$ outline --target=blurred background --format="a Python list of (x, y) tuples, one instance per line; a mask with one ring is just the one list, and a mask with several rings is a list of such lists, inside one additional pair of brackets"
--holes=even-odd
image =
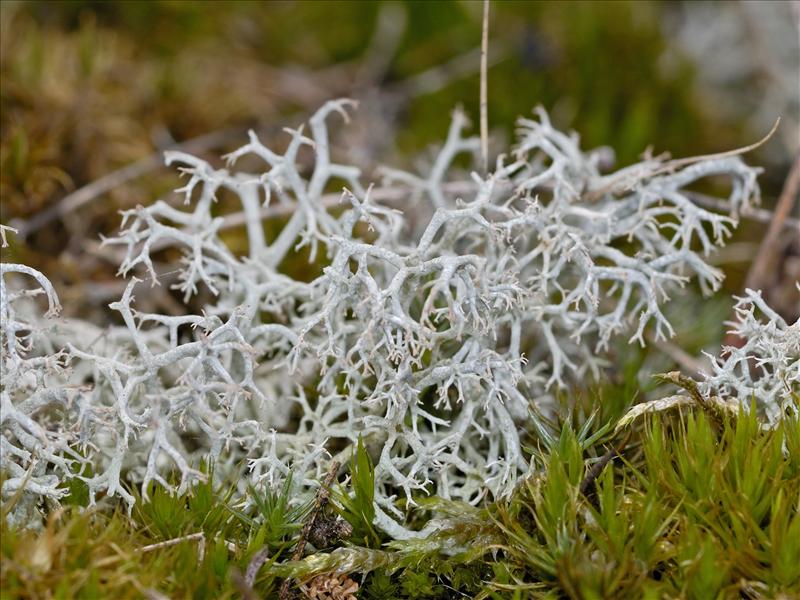
[[(446, 135), (451, 110), (460, 104), (477, 124), (482, 3), (473, 1), (132, 2), (4, 2), (0, 3), (0, 176), (1, 222), (21, 229), (2, 258), (36, 266), (52, 279), (73, 315), (118, 298), (125, 283), (115, 278), (116, 259), (99, 247), (100, 235), (111, 235), (119, 228), (119, 210), (165, 197), (179, 184), (175, 172), (162, 166), (162, 151), (176, 145), (222, 166), (218, 156), (246, 142), (246, 129), (254, 128), (265, 143), (283, 145), (282, 126), (297, 126), (327, 99), (345, 96), (361, 101), (352, 123), (333, 138), (338, 153), (369, 171), (379, 164), (409, 166)], [(800, 145), (800, 49), (798, 42), (800, 7), (797, 2), (495, 2), (491, 5), (488, 84), (491, 148), (501, 152), (513, 139), (515, 118), (542, 104), (558, 127), (579, 132), (585, 149), (607, 144), (615, 150), (617, 168), (635, 161), (646, 149), (679, 157), (729, 150), (762, 139), (780, 115), (780, 129), (767, 143), (744, 158), (762, 167), (763, 209), (772, 210)], [(728, 273), (726, 292), (738, 293), (768, 225), (748, 218), (728, 248), (713, 259)], [(799, 230), (785, 228), (781, 249), (786, 280), (800, 276)], [(718, 327), (731, 306), (729, 297), (720, 305), (709, 303)], [(787, 311), (796, 302), (790, 284)]]

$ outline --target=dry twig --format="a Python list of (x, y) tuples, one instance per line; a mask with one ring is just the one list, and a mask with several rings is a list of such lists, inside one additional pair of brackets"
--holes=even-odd
[(483, 7), (482, 37), (481, 54), (480, 79), (480, 126), (482, 169), (485, 175), (488, 171), (488, 94), (487, 67), (488, 45), (489, 9), (489, 0), (484, 0)]
[[(112, 172), (65, 196), (57, 203), (19, 225), (19, 236), (24, 239), (54, 221), (79, 209), (83, 206), (124, 183), (164, 166), (162, 150), (149, 156)], [(194, 153), (201, 153), (243, 136), (243, 128), (227, 128), (170, 146), (164, 149)]]
[[(745, 281), (745, 289), (759, 290), (766, 295), (770, 294), (771, 287), (779, 284), (780, 258), (781, 252), (780, 235), (786, 225), (796, 230), (800, 237), (800, 225), (796, 220), (789, 217), (790, 212), (797, 202), (800, 189), (800, 156), (798, 154), (785, 181), (774, 212), (766, 235), (761, 243), (755, 259), (751, 265)], [(743, 340), (731, 332), (727, 332), (723, 342), (723, 347), (739, 347)], [(755, 370), (752, 364), (750, 370)]]
[[(778, 260), (780, 252), (779, 237), (788, 216), (798, 199), (798, 192), (800, 188), (800, 153), (796, 158), (786, 179), (767, 233), (760, 246), (759, 251), (748, 273), (745, 288), (764, 291), (768, 285), (770, 277), (774, 276), (778, 268)], [(798, 226), (796, 234), (800, 235), (800, 226)]]
[(613, 447), (609, 450), (594, 464), (580, 484), (579, 491), (592, 505), (599, 509), (599, 505), (596, 496), (596, 480), (600, 475), (608, 463), (621, 454), (631, 437), (630, 430), (627, 435), (618, 447)]
[(722, 159), (740, 155), (756, 149), (766, 143), (775, 134), (780, 122), (780, 118), (778, 118), (771, 129), (763, 138), (756, 142), (740, 148), (717, 153), (680, 158), (666, 161), (655, 169), (638, 175), (635, 181), (630, 179), (630, 174), (621, 171), (617, 177), (612, 178), (608, 184), (599, 189), (591, 190), (585, 195), (585, 199), (590, 202), (595, 202), (607, 194), (615, 194), (632, 188), (635, 182), (661, 175), (673, 173), (676, 169), (705, 161)]
[(138, 549), (138, 552), (145, 553), (154, 550), (172, 546), (187, 541), (198, 540), (198, 564), (203, 562), (205, 551), (205, 536), (203, 532), (195, 533), (165, 541), (144, 546)]
[[(330, 494), (330, 487), (338, 471), (340, 464), (335, 460), (331, 462), (328, 472), (324, 481), (317, 491), (314, 505), (311, 510), (308, 518), (302, 530), (296, 546), (291, 558), (292, 561), (296, 561), (302, 558), (306, 545), (309, 534), (316, 520), (329, 500)], [(291, 578), (286, 578), (281, 586), (279, 596), (280, 600), (287, 600), (290, 598), (289, 589), (291, 582)]]

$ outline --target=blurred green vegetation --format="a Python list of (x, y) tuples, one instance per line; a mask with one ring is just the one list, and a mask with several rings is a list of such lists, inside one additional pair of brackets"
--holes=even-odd
[[(329, 96), (355, 94), (367, 87), (395, 90), (399, 107), (392, 125), (401, 156), (414, 155), (443, 137), (452, 107), (461, 104), (476, 118), (479, 81), (476, 61), (463, 77), (445, 73), (435, 92), (413, 78), (479, 47), (480, 2), (405, 2), (393, 6), (392, 19), (406, 22), (394, 50), (387, 51), (386, 64), (371, 80), (359, 80), (359, 68), (370, 61), (373, 40), (385, 2), (58, 2), (3, 2), (0, 71), (3, 83), (0, 98), (3, 220), (29, 217), (74, 190), (117, 168), (147, 156), (173, 140), (183, 140), (231, 126), (282, 125), (289, 114), (306, 115)], [(659, 24), (671, 6), (657, 2), (497, 2), (492, 5), (490, 57), (499, 60), (489, 71), (489, 120), (497, 139), (512, 138), (515, 119), (540, 103), (552, 112), (556, 125), (580, 131), (585, 146), (611, 145), (617, 152), (619, 165), (631, 162), (648, 147), (681, 155), (726, 149), (750, 141), (749, 133), (719, 122), (691, 97), (692, 66), (687, 62), (669, 70), (659, 67), (666, 43)], [(152, 176), (119, 187), (101, 207), (89, 209), (90, 233), (114, 231), (117, 208), (147, 201), (169, 188), (162, 177)], [(40, 241), (41, 251), (52, 255), (61, 249), (51, 234)]]
[[(339, 150), (369, 170), (378, 164), (409, 164), (429, 146), (443, 140), (453, 107), (462, 105), (477, 123), (481, 3), (464, 1), (418, 2), (190, 2), (161, 0), (149, 2), (50, 1), (1, 3), (0, 14), (0, 221), (7, 223), (41, 214), (71, 192), (148, 156), (156, 165), (165, 146), (214, 132), (227, 132), (222, 141), (197, 152), (213, 163), (244, 140), (246, 128), (254, 127), (268, 144), (282, 145), (281, 126), (298, 124), (330, 97), (353, 96), (364, 100), (351, 126), (332, 140)], [(647, 148), (681, 157), (740, 147), (763, 134), (726, 121), (698, 99), (693, 87), (695, 67), (687, 60), (664, 61), (667, 45), (662, 24), (677, 7), (666, 2), (503, 2), (491, 4), (489, 119), (494, 151), (505, 150), (513, 139), (515, 119), (541, 103), (559, 128), (579, 131), (585, 149), (607, 144), (616, 151), (618, 167), (635, 161)], [(3, 252), (50, 275), (59, 289), (115, 279), (116, 263), (90, 250), (101, 235), (112, 235), (119, 225), (119, 210), (162, 198), (178, 185), (175, 172), (165, 168), (146, 168), (140, 176), (121, 182), (78, 210), (52, 222)], [(306, 265), (302, 253), (281, 268), (306, 280), (322, 265)], [(737, 262), (724, 266), (731, 275), (727, 291), (738, 292), (747, 264)], [(777, 195), (783, 173), (768, 172), (762, 179), (766, 199)], [(765, 228), (746, 221), (735, 239), (756, 240)], [(239, 246), (235, 232), (228, 236), (233, 250)], [(758, 153), (746, 157), (758, 164)]]
[[(612, 144), (624, 164), (635, 159), (649, 144), (679, 154), (717, 150), (739, 142), (741, 133), (722, 127), (690, 101), (692, 67), (688, 62), (668, 73), (659, 66), (666, 44), (659, 25), (669, 5), (657, 2), (507, 2), (492, 4), (490, 55), (495, 49), (505, 57), (490, 73), (490, 117), (492, 125), (511, 133), (515, 118), (540, 103), (556, 113), (558, 124), (581, 132), (587, 146)], [(234, 72), (241, 61), (259, 61), (266, 70), (301, 65), (307, 75), (349, 61), (363, 62), (383, 3), (373, 2), (157, 2), (44, 2), (16, 4), (5, 18), (30, 33), (67, 36), (87, 73), (95, 67), (97, 51), (104, 50), (118, 59), (133, 58), (139, 71), (159, 70), (157, 81), (141, 82), (152, 100), (146, 115), (129, 114), (133, 121), (140, 115), (167, 128), (177, 138), (195, 135), (226, 122), (260, 117), (255, 99), (241, 99), (253, 89), (221, 88), (211, 99), (205, 93), (215, 77), (231, 78), (218, 72), (191, 73), (211, 55)], [(401, 2), (408, 23), (384, 77), (374, 84), (387, 85), (404, 80), (479, 46), (481, 2)], [(416, 151), (441, 139), (449, 113), (456, 104), (463, 104), (473, 115), (477, 113), (478, 69), (435, 93), (412, 100), (399, 125), (404, 149)], [(36, 59), (21, 50), (34, 41), (26, 39), (19, 45), (9, 41), (6, 54), (12, 81)], [(110, 83), (77, 79), (63, 84), (78, 90)], [(251, 105), (230, 109), (235, 98)], [(218, 114), (195, 106), (201, 99)], [(275, 92), (266, 86), (259, 92), (266, 97)], [(141, 92), (136, 83), (129, 79), (131, 92)], [(42, 83), (28, 79), (28, 86)], [(118, 47), (109, 46), (109, 36)]]

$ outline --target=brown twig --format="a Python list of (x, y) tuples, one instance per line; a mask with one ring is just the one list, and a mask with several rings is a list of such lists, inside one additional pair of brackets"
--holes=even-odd
[[(769, 278), (773, 276), (777, 270), (780, 251), (779, 237), (785, 222), (798, 199), (798, 192), (800, 188), (800, 154), (798, 154), (784, 183), (773, 217), (766, 235), (762, 242), (757, 255), (748, 273), (746, 280), (746, 288), (757, 290), (764, 290), (769, 282)], [(796, 231), (800, 236), (800, 225)]]
[(631, 433), (629, 432), (618, 447), (613, 447), (604, 454), (592, 467), (582, 481), (579, 488), (580, 494), (587, 498), (597, 509), (598, 507), (596, 497), (596, 480), (600, 475), (608, 463), (621, 454), (631, 437)]
[[(334, 460), (331, 463), (327, 474), (323, 483), (317, 491), (314, 505), (311, 510), (308, 518), (302, 530), (294, 551), (291, 557), (291, 561), (297, 561), (302, 558), (310, 531), (313, 527), (315, 522), (322, 510), (329, 501), (330, 493), (330, 487), (337, 474), (340, 465), (339, 462)], [(280, 589), (279, 596), (280, 600), (286, 600), (290, 599), (289, 590), (291, 582), (291, 578), (286, 578), (283, 582)]]
[[(756, 142), (740, 148), (722, 152), (681, 158), (666, 161), (652, 171), (647, 172), (638, 176), (637, 180), (648, 179), (656, 176), (674, 172), (678, 168), (689, 166), (707, 160), (714, 160), (736, 156), (752, 151), (763, 145), (774, 135), (781, 121), (780, 116), (771, 129), (763, 138)], [(634, 182), (629, 180), (629, 173), (622, 172), (617, 177), (612, 177), (608, 184), (599, 189), (590, 191), (585, 195), (585, 199), (590, 202), (597, 201), (608, 193), (613, 194), (632, 188)]]
[[(758, 249), (758, 253), (749, 270), (745, 279), (745, 289), (759, 290), (769, 295), (771, 286), (780, 278), (780, 256), (781, 252), (780, 239), (781, 230), (788, 226), (796, 230), (800, 237), (800, 223), (790, 217), (789, 214), (797, 201), (800, 184), (800, 154), (798, 154), (783, 184), (783, 188), (765, 236)], [(722, 342), (723, 348), (730, 347), (739, 347), (745, 342), (734, 333), (729, 331)], [(750, 367), (751, 371), (755, 369), (755, 364), (750, 360)]]
[[(780, 242), (780, 235), (786, 224), (797, 220), (789, 218), (789, 214), (798, 199), (798, 193), (800, 186), (800, 154), (798, 154), (785, 181), (774, 212), (766, 235), (760, 245), (755, 259), (751, 265), (745, 281), (745, 289), (759, 290), (769, 294), (770, 285), (778, 275), (781, 249)], [(744, 341), (729, 331), (723, 341), (723, 347), (738, 347)], [(799, 237), (800, 235), (800, 224), (792, 223)], [(755, 365), (751, 364), (752, 371)]]
[[(23, 239), (54, 221), (62, 218), (122, 184), (163, 166), (163, 150), (147, 157), (105, 175), (65, 196), (57, 203), (19, 225), (19, 236)], [(164, 150), (173, 150), (191, 153), (201, 153), (224, 144), (243, 135), (243, 128), (228, 128), (192, 139), (184, 142), (168, 146)]]

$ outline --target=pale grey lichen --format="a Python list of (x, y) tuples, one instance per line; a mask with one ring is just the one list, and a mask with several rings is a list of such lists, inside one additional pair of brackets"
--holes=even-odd
[(711, 357), (710, 373), (705, 373), (700, 388), (705, 395), (738, 399), (748, 410), (752, 404), (764, 415), (767, 425), (774, 425), (786, 415), (797, 414), (800, 397), (800, 319), (791, 325), (767, 305), (758, 291), (747, 289), (745, 296), (738, 298), (735, 307), (736, 321), (728, 324), (733, 326), (731, 332), (741, 341), (741, 345), (724, 347), (721, 357)]
[[(74, 476), (87, 483), (92, 502), (100, 492), (134, 501), (120, 479), (124, 473), (145, 492), (151, 480), (169, 486), (165, 473), (176, 470), (183, 490), (202, 477), (198, 459), (209, 455), (220, 474), (246, 459), (253, 480), (275, 483), (293, 469), (296, 492), (318, 485), (332, 453), (346, 459), (360, 435), (376, 460), (377, 525), (396, 537), (408, 537), (397, 493), (413, 504), (416, 495), (430, 493), (471, 502), (508, 493), (528, 468), (518, 430), (532, 406), (548, 403), (554, 390), (600, 374), (611, 337), (626, 332), (642, 345), (649, 326), (658, 340), (673, 333), (661, 307), (670, 293), (694, 277), (705, 293), (717, 289), (723, 274), (703, 260), (729, 236), (740, 211), (758, 199), (757, 170), (732, 157), (679, 162), (656, 157), (607, 175), (599, 169), (605, 151), (583, 152), (577, 137), (556, 131), (543, 110), (519, 122), (519, 140), (509, 159), (500, 157), (492, 174), (460, 176), (454, 163), (459, 155), (476, 151), (477, 140), (463, 135), (467, 119), (456, 111), (445, 143), (425, 175), (385, 169), (382, 182), (403, 202), (397, 209), (375, 202), (356, 167), (337, 164), (331, 156), (328, 121), (333, 112), (347, 117), (348, 100), (327, 102), (310, 120), (310, 135), (292, 129), (283, 154), (269, 149), (251, 132), (248, 144), (227, 156), (229, 167), (244, 156), (265, 163), (263, 174), (234, 172), (182, 153), (167, 153), (167, 161), (188, 176), (182, 208), (162, 200), (124, 213), (121, 234), (105, 243), (124, 247), (121, 276), (142, 268), (154, 286), (160, 281), (151, 254), (170, 245), (183, 255), (177, 287), (186, 299), (209, 298), (201, 315), (142, 314), (135, 309), (134, 292), (146, 293), (145, 284), (133, 277), (121, 300), (110, 305), (125, 326), (101, 329), (82, 323), (63, 323), (44, 330), (41, 320), (21, 321), (18, 293), (2, 292), (2, 327), (4, 496), (22, 485), (33, 495), (61, 498), (65, 481)], [(214, 205), (218, 192), (235, 197), (241, 205), (248, 250), (240, 256), (225, 243)], [(707, 176), (729, 180), (728, 215), (705, 210), (692, 203), (686, 189)], [(289, 277), (280, 267), (299, 248), (308, 247), (312, 261), (325, 252), (324, 274), (308, 282)], [(290, 217), (273, 241), (266, 237), (261, 216), (271, 202), (294, 207)], [(19, 265), (3, 265), (3, 274), (33, 274), (55, 309), (55, 292), (42, 275)], [(331, 211), (326, 195), (344, 184), (340, 212)], [(310, 150), (315, 160), (309, 168), (299, 155)]]

